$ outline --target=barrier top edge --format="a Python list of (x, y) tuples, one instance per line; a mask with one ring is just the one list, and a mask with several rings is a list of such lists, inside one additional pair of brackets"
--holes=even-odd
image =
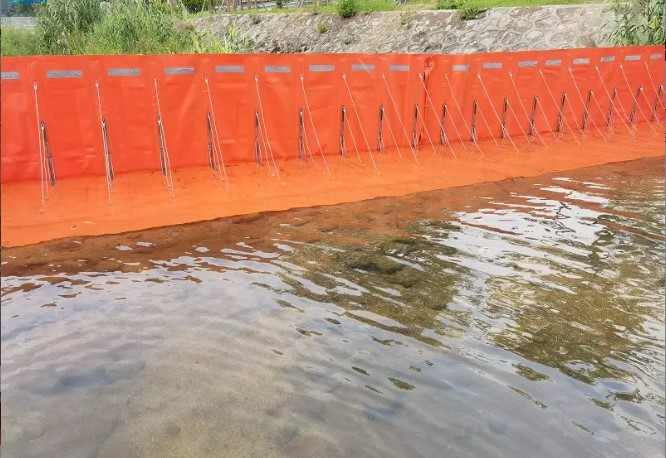
[(401, 56), (410, 57), (434, 57), (469, 58), (469, 56), (499, 56), (516, 55), (555, 54), (559, 53), (574, 54), (583, 53), (587, 51), (597, 53), (601, 51), (614, 52), (659, 52), (664, 55), (664, 47), (659, 45), (642, 45), (636, 46), (601, 47), (587, 48), (539, 49), (531, 50), (478, 52), (466, 53), (443, 53), (409, 52), (363, 53), (344, 52), (340, 53), (235, 53), (231, 54), (227, 53), (212, 54), (208, 53), (192, 54), (120, 54), (98, 55), (41, 55), (19, 56), (1, 56), (0, 61), (22, 60), (37, 61), (45, 59), (80, 60), (89, 60), (115, 58), (114, 59), (158, 58), (167, 60), (172, 59), (209, 57), (242, 58), (269, 58), (277, 61), (298, 58), (310, 58), (339, 56), (352, 57), (386, 57), (390, 56), (397, 57)]

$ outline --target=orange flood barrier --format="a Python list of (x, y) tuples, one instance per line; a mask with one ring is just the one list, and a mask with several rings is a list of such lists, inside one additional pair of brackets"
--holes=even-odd
[(2, 57), (2, 121), (1, 126), (2, 246), (17, 246), (63, 237), (113, 233), (256, 212), (344, 202), (524, 176), (662, 154), (664, 107), (664, 47), (628, 47), (461, 55), (381, 54), (218, 55)]

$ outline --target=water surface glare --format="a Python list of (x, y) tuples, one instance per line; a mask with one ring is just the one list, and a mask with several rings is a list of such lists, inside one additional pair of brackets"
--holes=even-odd
[(243, 217), (112, 236), (53, 242), (31, 247), (2, 250), (2, 457), (336, 457), (618, 457), (663, 455), (665, 441), (664, 390), (664, 177), (662, 160), (650, 159), (525, 179), (341, 205)]

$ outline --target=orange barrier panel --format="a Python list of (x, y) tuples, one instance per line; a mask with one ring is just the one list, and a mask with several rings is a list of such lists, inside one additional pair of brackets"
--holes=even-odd
[(39, 118), (47, 125), (47, 137), (52, 154), (56, 177), (63, 178), (88, 174), (98, 175), (102, 173), (102, 163), (99, 148), (100, 143), (96, 122), (94, 86), (94, 79), (91, 62), (82, 57), (75, 57), (63, 62), (56, 58), (39, 58), (34, 65), (35, 82), (38, 86)]
[[(165, 142), (173, 169), (208, 163), (207, 114), (213, 111), (225, 163), (255, 161), (256, 142), (270, 150), (276, 160), (298, 157), (301, 136), (311, 152), (316, 148), (312, 122), (326, 154), (339, 154), (341, 139), (347, 152), (377, 150), (381, 141), (386, 146), (440, 141), (442, 126), (449, 140), (492, 139), (527, 134), (532, 121), (539, 132), (603, 128), (611, 121), (624, 125), (653, 119), (658, 89), (663, 77), (663, 58), (658, 47), (616, 48), (452, 55), (211, 55), (3, 58), (3, 101), (2, 182), (39, 178), (37, 122), (45, 122), (58, 177), (104, 174), (99, 113), (106, 119), (115, 172), (160, 169), (157, 103), (160, 99)], [(304, 134), (299, 134), (299, 123), (304, 125)], [(345, 123), (340, 121), (345, 108)]]
[[(139, 227), (190, 221), (201, 218), (324, 203), (398, 193), (396, 186), (411, 191), (481, 181), (492, 175), (486, 171), (515, 154), (549, 154), (525, 173), (546, 172), (553, 153), (567, 159), (572, 167), (603, 162), (603, 153), (587, 161), (574, 160), (567, 149), (586, 152), (592, 147), (607, 151), (608, 161), (661, 152), (657, 123), (663, 120), (664, 55), (661, 47), (627, 47), (454, 55), (392, 54), (215, 55), (2, 57), (1, 181), (3, 188), (3, 227), (16, 232), (42, 219), (16, 209), (25, 208), (44, 213), (63, 205), (60, 219), (87, 221), (104, 214), (109, 232), (136, 228), (136, 223), (125, 220), (130, 207), (140, 217), (144, 212), (134, 206), (118, 204), (120, 194), (164, 193), (178, 200), (184, 188), (203, 190), (224, 179), (227, 187), (245, 180), (245, 193), (224, 209), (203, 212), (190, 207), (206, 203), (191, 196), (184, 209), (155, 208), (177, 212), (167, 218), (154, 216)], [(3, 244), (26, 243), (65, 236), (68, 230), (43, 229), (21, 237), (3, 235)], [(417, 171), (406, 163), (419, 167), (452, 167), (467, 178), (460, 182)], [(310, 183), (311, 165), (337, 180), (336, 186), (319, 188)], [(486, 159), (481, 168), (467, 175), (455, 158), (473, 155)], [(274, 190), (271, 197), (265, 193), (273, 179), (290, 188), (288, 194)], [(193, 170), (206, 170), (211, 182), (201, 187), (190, 182), (202, 176)], [(110, 213), (96, 208), (104, 200), (114, 208)], [(417, 187), (405, 185), (417, 175), (423, 182)], [(69, 208), (63, 202), (74, 202), (83, 207)], [(346, 170), (364, 170), (360, 178)], [(498, 177), (513, 176), (505, 170)]]
[(35, 179), (39, 179), (39, 160), (37, 154), (32, 154), (38, 150), (37, 121), (35, 114), (35, 104), (31, 74), (31, 62), (26, 59), (12, 59), (2, 60), (2, 70), (0, 108), (1, 112), (0, 133), (0, 178), (1, 182)]
[(301, 104), (300, 107), (304, 108), (304, 118), (303, 122), (307, 135), (307, 140), (312, 149), (312, 155), (326, 154), (330, 155), (339, 154), (340, 148), (341, 102), (347, 98), (340, 84), (342, 78), (343, 70), (340, 65), (336, 65), (336, 60), (327, 55), (315, 55), (307, 54), (302, 56), (303, 60), (303, 72), (298, 77), (300, 82), (296, 92)]

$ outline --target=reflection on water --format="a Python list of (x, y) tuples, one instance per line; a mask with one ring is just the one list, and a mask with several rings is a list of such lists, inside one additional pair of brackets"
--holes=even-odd
[(31, 248), (4, 250), (2, 258), (2, 457), (401, 456), (655, 456), (664, 452), (664, 178), (660, 161), (645, 160), (542, 177), (322, 208), (297, 210), (100, 238), (57, 242)]

